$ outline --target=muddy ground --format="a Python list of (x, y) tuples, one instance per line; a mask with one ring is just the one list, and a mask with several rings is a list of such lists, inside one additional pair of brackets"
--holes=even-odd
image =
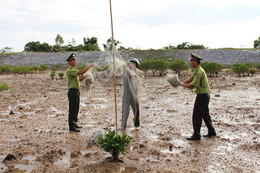
[[(0, 82), (6, 82), (9, 86), (9, 90), (0, 93), (0, 158), (2, 162), (9, 153), (17, 159), (0, 163), (0, 172), (101, 172), (116, 173), (123, 172), (127, 173), (136, 172), (230, 172), (260, 172), (260, 74), (250, 77), (239, 78), (234, 75), (222, 75), (217, 78), (209, 78), (211, 89), (210, 113), (217, 132), (217, 137), (208, 139), (202, 137), (202, 141), (187, 141), (186, 138), (192, 135), (192, 123), (191, 118), (195, 95), (193, 91), (179, 87), (173, 88), (167, 82), (165, 77), (155, 77), (149, 76), (145, 78), (146, 91), (140, 100), (140, 117), (141, 125), (139, 129), (134, 128), (132, 111), (128, 120), (128, 127), (124, 132), (134, 138), (127, 150), (126, 155), (120, 155), (120, 159), (125, 163), (111, 163), (105, 159), (111, 155), (100, 149), (99, 145), (93, 141), (93, 136), (101, 129), (115, 129), (115, 113), (113, 85), (113, 80), (100, 77), (95, 79), (92, 97), (87, 97), (82, 90), (79, 118), (79, 124), (83, 126), (80, 133), (68, 132), (68, 107), (66, 79), (51, 79), (49, 71), (44, 74), (25, 75), (0, 75)], [(120, 125), (121, 113), (122, 82), (118, 79), (117, 86), (118, 118), (118, 125)], [(207, 129), (203, 122), (202, 134), (207, 134)]]

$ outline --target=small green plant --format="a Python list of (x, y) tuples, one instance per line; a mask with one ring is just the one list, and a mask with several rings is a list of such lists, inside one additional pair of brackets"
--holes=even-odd
[(7, 85), (4, 81), (3, 84), (0, 84), (0, 91), (4, 91), (10, 89), (8, 87), (8, 83)]
[(58, 75), (60, 78), (61, 80), (64, 76), (64, 73), (63, 72), (59, 72)]
[(253, 74), (257, 73), (256, 72), (256, 70), (252, 68), (249, 70), (249, 72), (253, 77)]
[(51, 71), (50, 76), (53, 80), (54, 79), (56, 75), (56, 71)]
[(260, 69), (260, 64), (255, 65), (256, 68), (259, 69)]
[(105, 135), (99, 137), (97, 142), (100, 144), (100, 148), (104, 149), (105, 151), (110, 153), (112, 156), (111, 162), (112, 161), (120, 161), (118, 158), (120, 153), (124, 155), (125, 155), (126, 148), (129, 144), (133, 138), (125, 134), (124, 134), (121, 136), (114, 131), (110, 131), (109, 129), (109, 133), (105, 132)]
[(44, 73), (44, 71), (48, 69), (48, 66), (46, 65), (42, 65), (39, 67), (39, 71), (43, 73)]

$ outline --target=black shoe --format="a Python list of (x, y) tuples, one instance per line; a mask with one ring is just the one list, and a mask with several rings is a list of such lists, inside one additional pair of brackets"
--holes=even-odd
[(201, 140), (201, 138), (202, 137), (193, 135), (189, 138), (186, 139), (188, 140)]
[(79, 125), (75, 124), (75, 128), (82, 128), (82, 126), (77, 126)]
[(68, 130), (71, 132), (79, 132), (81, 131), (75, 128), (72, 128)]
[(203, 137), (215, 137), (216, 135), (216, 133), (208, 133), (207, 135), (203, 135)]

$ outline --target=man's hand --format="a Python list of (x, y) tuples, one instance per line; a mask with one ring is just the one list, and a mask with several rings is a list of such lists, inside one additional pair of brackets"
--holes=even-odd
[(89, 67), (94, 67), (95, 65), (95, 63), (91, 63), (90, 62)]

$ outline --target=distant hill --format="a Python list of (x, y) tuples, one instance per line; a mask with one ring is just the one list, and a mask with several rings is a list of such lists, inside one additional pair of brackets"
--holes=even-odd
[[(141, 61), (145, 61), (152, 58), (162, 58), (166, 60), (171, 61), (175, 59), (181, 59), (187, 62), (189, 61), (191, 51), (192, 52), (199, 55), (203, 58), (203, 62), (207, 61), (210, 62), (216, 62), (225, 65), (231, 65), (235, 63), (242, 63), (249, 62), (253, 64), (260, 64), (260, 49), (216, 49), (212, 50), (150, 50), (128, 51), (124, 51), (116, 52), (116, 57), (122, 57), (126, 62), (131, 57), (137, 58)], [(34, 65), (38, 66), (44, 64), (51, 66), (57, 64), (67, 64), (66, 60), (72, 52), (66, 52), (62, 53), (58, 52), (52, 53), (29, 53), (21, 53), (4, 55), (0, 55), (0, 61), (1, 65), (9, 65), (16, 66), (23, 65), (30, 66)], [(112, 63), (112, 52), (104, 51), (99, 52), (75, 52), (79, 64), (87, 64), (91, 62), (95, 62), (100, 65)]]

